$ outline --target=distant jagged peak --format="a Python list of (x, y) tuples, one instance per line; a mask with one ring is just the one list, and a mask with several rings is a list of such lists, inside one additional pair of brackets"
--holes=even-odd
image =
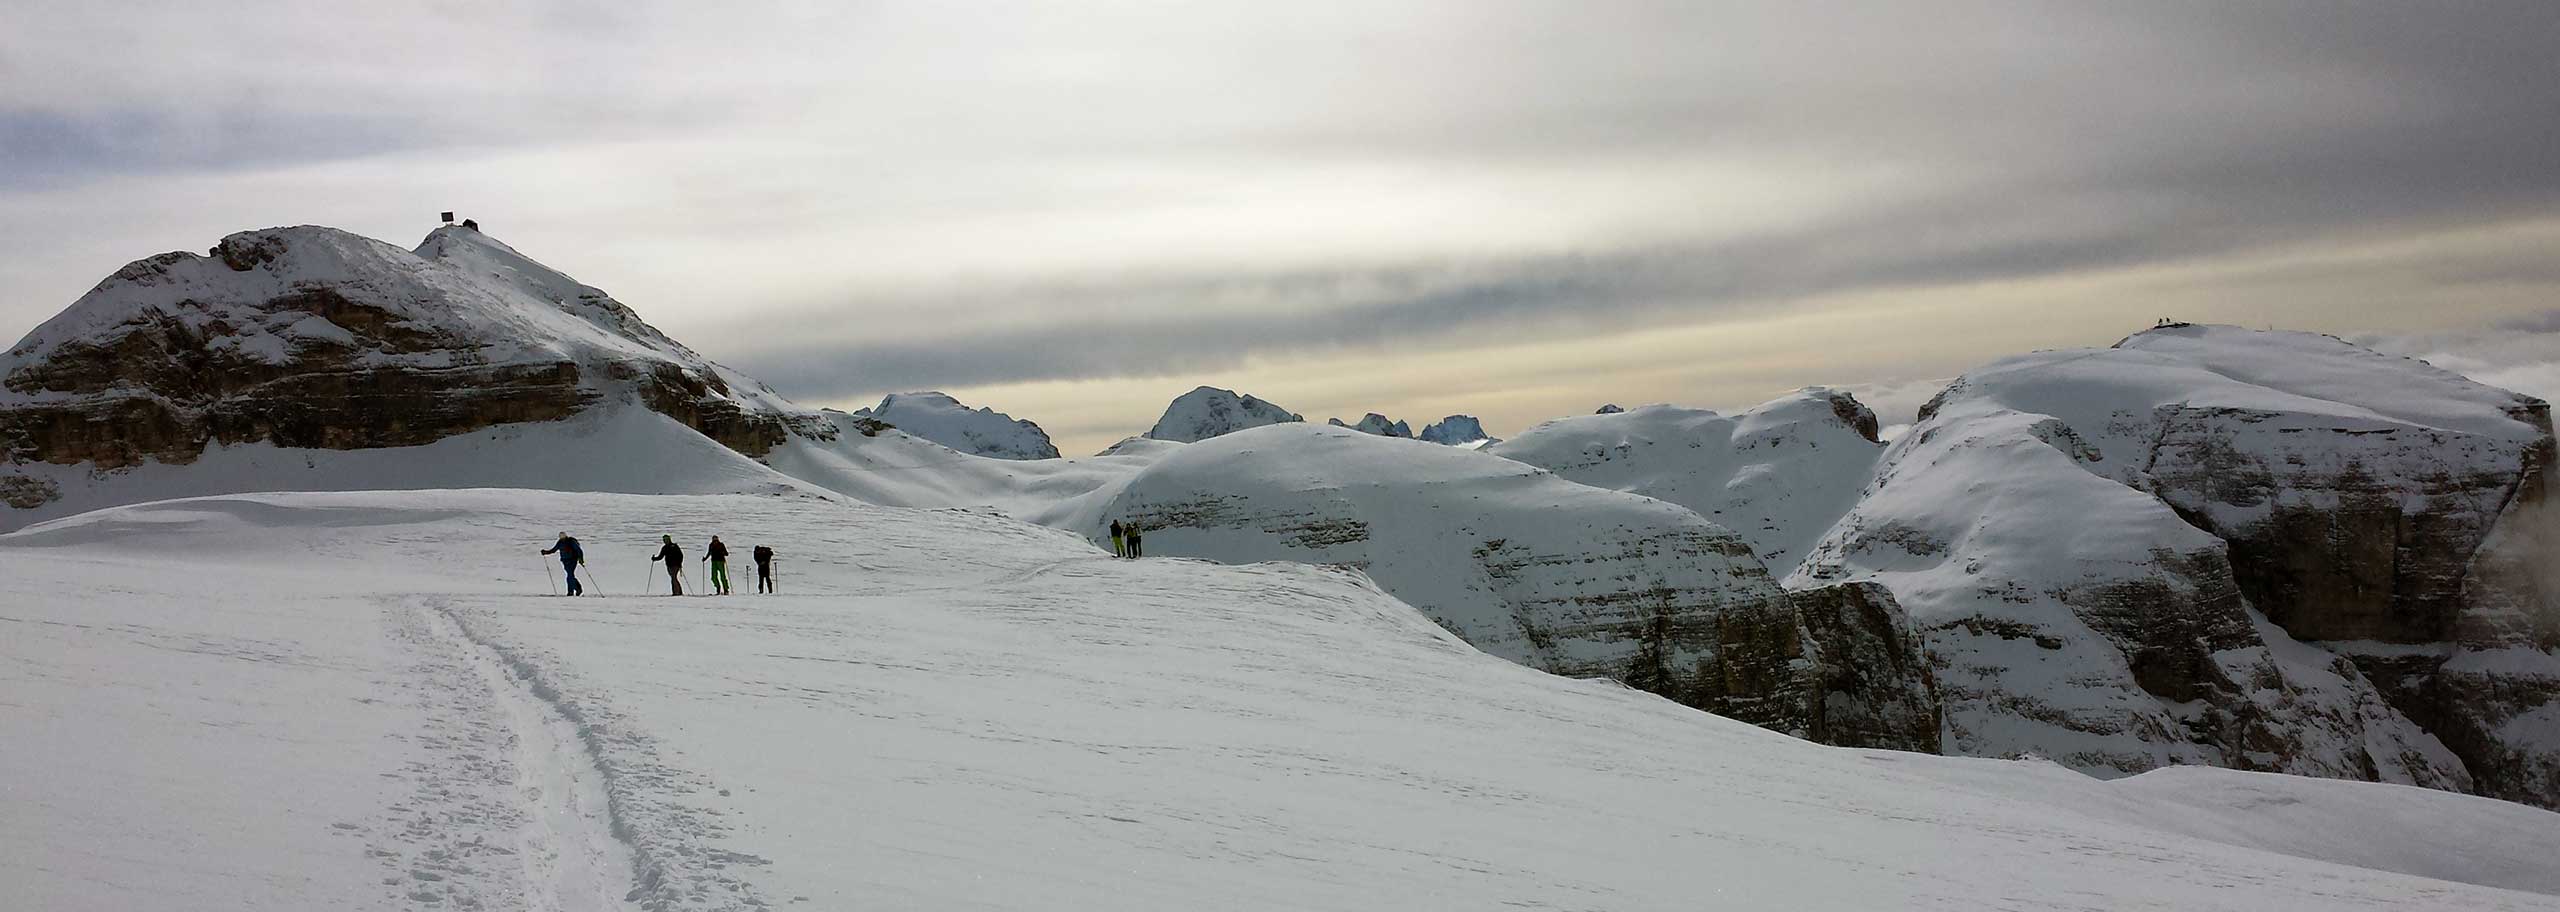
[(1418, 439), (1428, 442), (1454, 446), (1483, 445), (1500, 442), (1485, 431), (1479, 419), (1468, 415), (1451, 415), (1427, 426), (1418, 435)]
[(1157, 423), (1144, 435), (1150, 439), (1189, 443), (1253, 427), (1305, 421), (1303, 416), (1262, 399), (1230, 390), (1203, 385), (1173, 400)]
[(1377, 436), (1401, 438), (1410, 438), (1414, 436), (1408, 423), (1400, 420), (1391, 420), (1376, 412), (1369, 412), (1357, 423), (1345, 423), (1340, 418), (1329, 419), (1328, 423), (1332, 426), (1346, 428)]
[(1613, 403), (1601, 405), (1594, 413), (1603, 415), (1623, 413), (1625, 409)]

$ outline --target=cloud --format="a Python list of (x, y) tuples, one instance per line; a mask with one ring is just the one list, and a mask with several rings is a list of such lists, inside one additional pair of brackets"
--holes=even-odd
[[(1941, 4), (1841, 10), (1683, 3), (1079, 4), (1072, 8), (819, 4), (746, 10), (692, 3), (273, 4), (253, 15), (195, 4), (37, 3), (0, 36), (0, 324), (34, 325), (125, 260), (263, 225), (318, 221), (406, 243), (436, 210), (462, 209), (526, 252), (613, 291), (666, 330), (795, 394), (820, 399), (903, 389), (1199, 374), (1281, 362), (1380, 359), (1751, 320), (1881, 294), (1940, 308), (1944, 290), (2049, 282), (2243, 257), (2263, 260), (2560, 216), (2559, 105), (2560, 8), (2541, 1), (2450, 6)], [(2335, 277), (2212, 272), (2213, 285), (2177, 290), (2178, 316), (2241, 321), (2264, 312), (2327, 314), (2315, 329), (2414, 331), (2512, 313), (2560, 284), (2545, 252), (2491, 244), (2393, 261), (2443, 316), (2394, 321), (2361, 303), (2324, 304)], [(1895, 339), (1846, 378), (1932, 377), (1963, 368), (1942, 339)], [(2113, 300), (2056, 295), (2034, 316), (2044, 337), (2110, 337), (2124, 328)], [(1671, 360), (1595, 367), (1571, 396), (1595, 401), (1679, 370)], [(2010, 336), (1916, 318), (1865, 321), (1865, 331)], [(1837, 363), (1804, 361), (1799, 382), (1839, 380)]]
[(2390, 353), (2412, 356), (2466, 376), (2475, 381), (2550, 401), (2560, 401), (2560, 307), (2506, 319), (2484, 327), (2415, 333), (2373, 333), (2349, 337), (2350, 341)]

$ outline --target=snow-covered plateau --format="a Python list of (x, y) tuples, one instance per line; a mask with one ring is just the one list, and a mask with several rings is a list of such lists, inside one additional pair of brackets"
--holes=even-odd
[[(2559, 813), (2437, 790), (2188, 767), (2103, 782), (2050, 764), (1826, 747), (1716, 717), (1608, 682), (1547, 675), (1476, 651), (1355, 573), (1298, 564), (1115, 559), (1079, 537), (979, 512), (871, 507), (820, 494), (640, 496), (489, 489), (399, 493), (241, 495), (117, 507), (0, 536), (14, 578), (0, 630), (0, 905), (20, 909), (1469, 909), (2560, 909)], [(663, 532), (697, 555), (710, 534), (779, 551), (778, 594), (667, 598), (646, 556)], [(596, 598), (545, 598), (558, 568), (534, 551), (564, 528), (584, 537)]]

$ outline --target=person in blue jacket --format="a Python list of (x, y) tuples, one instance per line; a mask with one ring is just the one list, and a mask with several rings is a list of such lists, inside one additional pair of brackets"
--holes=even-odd
[(578, 567), (584, 563), (583, 551), (577, 539), (565, 532), (561, 532), (557, 542), (552, 548), (542, 550), (542, 554), (558, 554), (567, 580), (566, 588), (568, 596), (577, 596), (582, 594), (582, 587), (575, 574)]

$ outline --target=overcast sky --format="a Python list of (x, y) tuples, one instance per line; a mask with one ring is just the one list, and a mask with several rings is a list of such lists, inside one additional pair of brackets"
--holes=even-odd
[(1478, 414), (1497, 435), (1606, 402), (1744, 407), (1804, 384), (1853, 386), (1895, 413), (1971, 365), (2022, 349), (2109, 343), (2159, 316), (2327, 331), (2453, 360), (2520, 385), (2560, 378), (2560, 3), (1717, 4), (1698, 3), (785, 4), (654, 3), (150, 4), (11, 0), (0, 52), (0, 337), (15, 338), (128, 260), (262, 226), (318, 222), (410, 246), (452, 208), (526, 253), (613, 293), (672, 335), (811, 404), (859, 405), (889, 391), (937, 388), (1041, 422), (1074, 453), (1144, 430), (1169, 398), (1202, 383), (1246, 390), (1320, 419)]

